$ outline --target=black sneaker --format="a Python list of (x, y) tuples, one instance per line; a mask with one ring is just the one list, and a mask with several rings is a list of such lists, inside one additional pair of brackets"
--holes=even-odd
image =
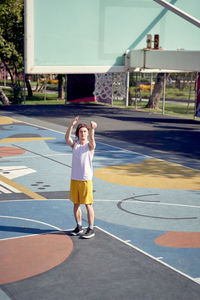
[(89, 228), (88, 226), (86, 233), (81, 236), (81, 237), (85, 239), (89, 239), (95, 236), (94, 230)]
[(78, 225), (77, 226), (72, 232), (71, 230), (71, 235), (74, 236), (76, 236), (82, 233), (83, 233), (83, 231), (82, 226)]

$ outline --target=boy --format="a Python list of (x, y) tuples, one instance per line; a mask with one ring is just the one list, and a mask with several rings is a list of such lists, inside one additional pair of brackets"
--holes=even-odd
[(80, 204), (85, 204), (87, 212), (88, 223), (88, 227), (86, 233), (82, 235), (82, 238), (86, 238), (88, 239), (95, 236), (93, 225), (94, 226), (93, 194), (93, 186), (92, 182), (93, 172), (92, 160), (94, 155), (94, 151), (96, 146), (94, 134), (97, 124), (93, 121), (90, 122), (90, 128), (85, 124), (78, 124), (76, 130), (76, 134), (78, 141), (72, 140), (71, 135), (73, 127), (77, 124), (79, 118), (78, 116), (74, 118), (71, 124), (67, 130), (65, 137), (67, 144), (72, 147), (72, 167), (71, 176), (70, 195), (70, 199), (74, 204), (74, 215), (77, 225), (75, 229), (71, 233), (71, 235), (78, 235), (83, 233), (82, 224), (82, 214)]

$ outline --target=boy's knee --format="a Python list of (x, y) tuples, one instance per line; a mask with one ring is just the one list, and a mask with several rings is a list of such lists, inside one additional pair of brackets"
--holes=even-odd
[(93, 205), (91, 204), (85, 204), (87, 210), (89, 211), (93, 209)]

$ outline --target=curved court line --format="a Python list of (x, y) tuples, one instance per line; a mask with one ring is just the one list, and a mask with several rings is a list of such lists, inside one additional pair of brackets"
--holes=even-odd
[[(127, 213), (138, 216), (149, 218), (156, 219), (173, 220), (183, 220), (198, 219), (198, 217), (188, 217), (180, 218), (176, 217), (178, 218), (164, 217), (154, 216), (141, 214), (135, 213), (123, 208), (122, 205), (122, 203), (127, 202), (124, 200), (117, 202), (117, 207), (121, 210)], [(150, 204), (156, 204), (151, 202)], [(142, 202), (137, 201), (140, 203)], [(131, 200), (130, 202), (132, 202)]]
[[(158, 202), (148, 201), (133, 200), (127, 201), (125, 201), (129, 203), (133, 202), (143, 204), (147, 204), (160, 205), (173, 206), (194, 208), (200, 208), (200, 206), (190, 205), (183, 204), (173, 203)], [(118, 201), (119, 203), (119, 200), (115, 200), (116, 202)]]
[[(181, 207), (196, 208), (200, 209), (200, 206), (190, 205), (185, 204), (171, 203), (160, 202), (152, 201), (146, 201), (136, 200), (132, 199), (134, 200), (128, 200), (125, 202), (130, 203), (134, 202), (135, 203), (157, 205), (174, 206)], [(124, 200), (125, 199), (121, 200), (117, 200), (111, 199), (113, 200), (98, 199), (94, 199), (94, 203), (97, 202), (119, 202)], [(15, 200), (10, 200), (10, 201), (14, 201)], [(129, 199), (132, 197), (127, 198)], [(69, 200), (71, 199), (66, 199)], [(9, 200), (7, 200), (8, 201), (9, 203)], [(65, 200), (64, 198), (63, 200)], [(22, 201), (24, 201), (23, 199)], [(2, 200), (1, 202), (3, 202)]]
[[(13, 219), (21, 220), (25, 221), (32, 222), (48, 226), (52, 228), (56, 229), (56, 231), (63, 231), (62, 229), (58, 227), (48, 223), (33, 219), (24, 218), (22, 217), (8, 216), (4, 216), (0, 215), (0, 218), (4, 218)], [(24, 235), (26, 236), (21, 236), (9, 238), (0, 239), (0, 241), (4, 240), (13, 239), (25, 237), (31, 236), (33, 235)], [(36, 235), (40, 235), (38, 234), (33, 234)]]
[[(147, 201), (140, 199), (142, 200), (135, 199), (137, 198), (149, 196), (159, 196), (159, 194), (151, 194), (135, 195), (133, 193), (133, 196), (122, 200), (125, 201), (131, 200), (133, 201), (135, 200), (139, 202), (147, 202)], [(160, 200), (148, 200), (148, 203), (160, 203)]]
[[(143, 200), (145, 201), (137, 200), (129, 200), (125, 201), (128, 203), (132, 203), (132, 202), (136, 203), (145, 204), (162, 205), (171, 206), (178, 206), (183, 207), (196, 208), (200, 208), (200, 206), (188, 205), (183, 204), (169, 203), (160, 202), (152, 201), (147, 201)], [(97, 202), (119, 202), (124, 200), (110, 200), (100, 199), (96, 199), (95, 198), (94, 203)], [(7, 202), (12, 201), (16, 201), (14, 200), (5, 200), (6, 203)], [(25, 201), (23, 200), (18, 200), (21, 201)], [(129, 197), (128, 199), (130, 199)], [(64, 198), (63, 200), (65, 200)], [(4, 201), (0, 201), (3, 202)]]

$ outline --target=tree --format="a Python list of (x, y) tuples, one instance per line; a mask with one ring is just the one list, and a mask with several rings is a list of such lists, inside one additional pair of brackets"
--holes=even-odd
[(24, 12), (23, 0), (0, 0), (0, 60), (5, 67), (10, 76), (13, 90), (14, 97), (14, 101), (18, 102), (18, 97), (21, 89), (20, 85), (19, 76), (19, 72), (23, 70), (23, 50), (24, 28), (24, 22), (23, 18)]
[[(154, 87), (154, 89), (151, 96), (150, 97), (149, 101), (146, 106), (146, 108), (148, 108), (157, 109), (159, 104), (161, 95), (163, 90), (165, 74), (163, 73), (158, 73)], [(169, 80), (170, 74), (166, 74), (166, 83)]]
[(64, 75), (60, 74), (59, 73), (57, 77), (58, 79), (58, 99), (63, 100), (64, 98), (65, 93), (64, 90), (63, 79)]
[(1, 88), (0, 89), (0, 101), (5, 105), (9, 105), (9, 103), (10, 105), (9, 100)]

